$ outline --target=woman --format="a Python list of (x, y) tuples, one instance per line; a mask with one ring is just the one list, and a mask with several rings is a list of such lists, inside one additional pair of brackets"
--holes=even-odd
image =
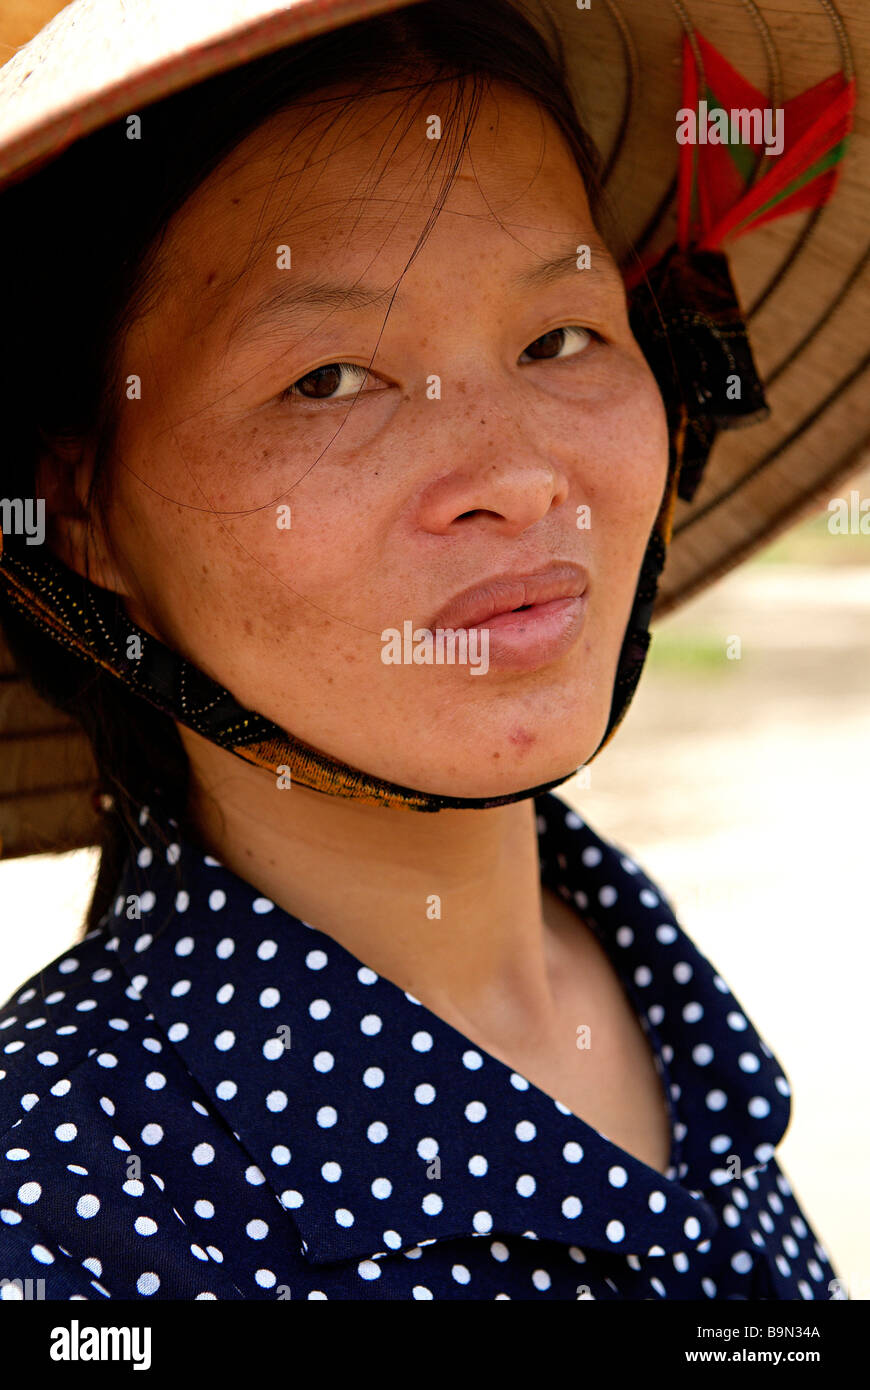
[[(646, 559), (672, 505), (671, 414), (632, 326), (622, 275), (610, 250), (593, 149), (576, 116), (555, 54), (512, 6), (438, 1), (315, 37), (215, 76), (97, 131), (5, 194), (7, 224), (31, 308), (13, 382), (18, 438), (7, 493), (46, 498), (47, 557), (4, 537), (6, 636), (35, 686), (89, 730), (112, 815), (87, 936), (9, 1001), (0, 1246), (4, 1267), (44, 1280), (48, 1298), (826, 1298), (834, 1273), (773, 1155), (788, 1121), (788, 1084), (771, 1052), (641, 869), (550, 794), (614, 732), (640, 670), (625, 636), (645, 604)], [(43, 270), (67, 199), (78, 208), (54, 286)], [(50, 352), (51, 394), (33, 371), (36, 352)], [(462, 637), (439, 662), (437, 636)]]

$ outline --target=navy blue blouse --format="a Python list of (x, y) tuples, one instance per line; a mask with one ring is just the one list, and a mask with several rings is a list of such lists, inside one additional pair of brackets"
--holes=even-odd
[(166, 850), (145, 807), (140, 816), (142, 844), (121, 875), (114, 907), (100, 927), (27, 983), (0, 1018), (0, 1279), (44, 1279), (48, 1299), (827, 1299), (834, 1272), (774, 1156), (790, 1115), (790, 1084), (726, 984), (683, 932), (659, 890), (628, 855), (598, 835), (549, 792), (536, 799), (543, 882), (579, 909), (602, 943), (651, 1042), (672, 1113), (672, 1151), (666, 1176), (641, 1162), (315, 928), (281, 910), (195, 844), (174, 837)]

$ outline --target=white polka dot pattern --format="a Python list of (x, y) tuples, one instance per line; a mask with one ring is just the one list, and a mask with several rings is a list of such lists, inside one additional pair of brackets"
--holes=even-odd
[[(834, 1272), (773, 1156), (789, 1120), (789, 1082), (726, 985), (681, 929), (660, 891), (626, 853), (600, 837), (551, 792), (535, 799), (543, 882), (582, 911), (612, 962), (650, 1040), (672, 1112), (672, 1150), (666, 1175), (649, 1168), (316, 929), (287, 914), (196, 846), (175, 837), (167, 852), (143, 807), (140, 851), (127, 863), (107, 922), (24, 986), (0, 1017), (0, 1278), (43, 1277), (48, 1299), (403, 1299), (827, 1299)], [(125, 917), (131, 894), (139, 895), (140, 920)]]

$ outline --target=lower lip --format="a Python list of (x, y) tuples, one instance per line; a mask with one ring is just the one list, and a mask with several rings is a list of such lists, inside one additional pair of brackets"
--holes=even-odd
[(585, 594), (577, 597), (564, 598), (532, 606), (523, 610), (500, 614), (467, 630), (489, 630), (489, 665), (504, 670), (534, 670), (562, 657), (577, 640), (585, 619), (587, 603)]

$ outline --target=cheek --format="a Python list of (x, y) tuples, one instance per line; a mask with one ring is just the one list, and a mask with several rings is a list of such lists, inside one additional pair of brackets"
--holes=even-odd
[(224, 548), (233, 551), (250, 572), (250, 583), (264, 600), (287, 613), (300, 605), (302, 617), (312, 628), (339, 617), (351, 619), (370, 611), (378, 583), (383, 584), (383, 563), (379, 543), (384, 524), (375, 498), (370, 498), (364, 490), (352, 487), (347, 476), (339, 481), (329, 469), (318, 464), (297, 487), (287, 492), (278, 503), (266, 505), (248, 517), (230, 520), (222, 531)]
[(607, 455), (609, 466), (601, 470), (596, 482), (596, 493), (603, 524), (617, 538), (622, 535), (627, 552), (641, 544), (644, 549), (661, 503), (667, 478), (669, 444), (664, 406), (654, 380), (645, 370), (638, 374), (637, 385), (610, 415)]
[(668, 466), (668, 433), (663, 403), (653, 380), (644, 373), (624, 405), (612, 412), (606, 433), (606, 441), (590, 492), (592, 498), (588, 552), (602, 622), (614, 641), (621, 636), (630, 612), (646, 547), (663, 498)]
[[(214, 421), (195, 429), (185, 422), (169, 434), (147, 421), (139, 433), (124, 437), (122, 455), (130, 466), (119, 471), (113, 498), (112, 526), (136, 592), (139, 586), (159, 636), (195, 638), (201, 633), (213, 647), (229, 635), (288, 632), (298, 626), (310, 632), (336, 606), (332, 602), (349, 570), (370, 574), (374, 567), (362, 562), (358, 503), (348, 487), (338, 488), (317, 465), (298, 482), (300, 469), (286, 443), (271, 439), (263, 428), (257, 438)], [(317, 610), (322, 595), (324, 614)], [(344, 583), (345, 609), (349, 593)]]

